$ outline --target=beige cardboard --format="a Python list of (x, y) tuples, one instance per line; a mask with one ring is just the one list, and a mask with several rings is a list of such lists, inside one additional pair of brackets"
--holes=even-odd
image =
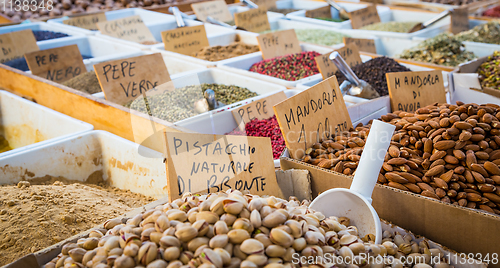
[(302, 52), (299, 41), (297, 37), (294, 29), (288, 29), (290, 30), (285, 30), (266, 34), (262, 34), (257, 37), (258, 43), (264, 59), (269, 59), (290, 54), (293, 54)]
[(17, 31), (0, 35), (0, 63), (6, 62), (22, 56), (27, 53), (39, 50), (36, 40), (33, 33), (31, 29), (27, 29), (25, 30)]
[(171, 81), (167, 68), (160, 53), (153, 54), (123, 59), (105, 62), (94, 65), (94, 69), (98, 78), (101, 88), (105, 95), (106, 99), (118, 104), (123, 105), (137, 98), (150, 89)]
[(280, 170), (276, 170), (276, 175), (279, 187), (282, 191), (285, 198), (289, 198), (291, 196), (295, 196), (299, 200), (312, 200), (309, 172), (306, 170), (300, 170), (292, 169), (287, 171)]
[(352, 124), (335, 76), (333, 76), (302, 92), (274, 106), (274, 110), (284, 138), (288, 149), (292, 158), (297, 159), (301, 159), (305, 151), (321, 139), (334, 133), (347, 130), (351, 128)]
[(466, 7), (462, 7), (453, 9), (452, 8), (450, 30), (453, 34), (457, 34), (461, 32), (469, 30), (469, 19), (468, 8)]
[(58, 47), (56, 48), (33, 52), (25, 54), (25, 57), (32, 74), (57, 82), (63, 82), (68, 80), (85, 72), (86, 72), (86, 68), (77, 45), (68, 45), (70, 46)]
[(165, 47), (165, 50), (175, 52), (186, 55), (191, 55), (196, 52), (200, 51), (203, 48), (209, 46), (209, 43), (204, 25), (199, 25), (197, 26), (183, 27), (165, 31), (161, 33), (163, 42)]
[[(329, 55), (334, 52), (330, 52), (316, 57), (315, 60), (319, 70), (324, 80), (325, 79), (334, 75), (338, 69), (336, 65), (329, 59)], [(350, 67), (354, 67), (362, 62), (357, 46), (354, 44), (350, 44), (336, 50)]]
[(270, 118), (274, 116), (273, 106), (281, 102), (287, 98), (285, 93), (282, 91), (278, 92), (278, 93), (259, 99), (248, 104), (244, 105), (232, 110), (232, 114), (241, 130), (245, 130), (245, 124), (249, 122), (254, 119), (262, 120)]
[(370, 5), (365, 8), (364, 8), (350, 12), (349, 15), (351, 22), (352, 28), (354, 29), (358, 29), (364, 27), (364, 26), (376, 23), (381, 22), (381, 21), (376, 8), (376, 5)]
[(360, 51), (376, 54), (377, 53), (376, 48), (375, 41), (372, 39), (353, 38), (349, 37), (343, 37), (343, 42), (345, 45), (352, 44), (352, 43), (356, 45)]
[(95, 25), (99, 22), (108, 21), (104, 12), (101, 12), (101, 13), (79, 16), (68, 18), (70, 19), (63, 20), (63, 24), (69, 25), (82, 28), (89, 30), (98, 30), (97, 25)]
[(101, 33), (110, 36), (125, 40), (139, 43), (152, 42), (157, 42), (147, 26), (144, 23), (139, 15), (138, 15), (128, 17), (109, 21), (98, 22), (97, 26)]
[[(488, 254), (491, 261), (492, 254), (500, 252), (500, 234), (499, 230), (500, 222), (500, 217), (469, 209), (445, 203), (408, 192), (404, 192), (397, 189), (377, 184), (372, 194), (373, 206), (381, 218), (429, 239), (465, 254), (474, 253), (474, 257), (482, 256), (483, 261)], [(334, 188), (349, 188), (353, 178), (333, 171), (324, 169), (289, 158), (281, 157), (280, 162), (282, 170), (297, 169), (307, 169), (310, 173), (313, 198), (324, 191)], [(484, 267), (484, 265), (467, 264), (466, 260), (460, 260), (460, 254), (457, 260), (462, 268)], [(487, 267), (499, 268), (499, 264), (491, 264)]]
[(414, 112), (420, 108), (437, 102), (442, 103), (446, 103), (446, 96), (443, 79), (442, 72), (438, 70), (434, 70), (432, 71), (406, 72), (392, 73), (387, 73), (386, 75), (389, 93), (391, 100), (392, 111), (400, 110), (408, 112)]
[(217, 0), (213, 1), (209, 1), (191, 4), (192, 9), (196, 15), (198, 20), (205, 22), (207, 17), (209, 16), (219, 21), (227, 22), (234, 20), (231, 14), (225, 1), (223, 0)]
[(330, 18), (332, 17), (331, 12), (331, 8), (328, 4), (328, 6), (326, 6), (314, 9), (308, 10), (306, 10), (305, 16), (311, 18)]
[(253, 0), (252, 2), (258, 5), (259, 6), (264, 6), (268, 9), (274, 7), (276, 7), (276, 1), (278, 0)]
[(186, 192), (201, 193), (224, 191), (229, 189), (248, 190), (253, 194), (263, 195), (267, 194), (284, 197), (277, 183), (272, 155), (271, 143), (269, 138), (226, 135), (216, 135), (166, 132), (165, 136), (167, 152), (167, 168), (168, 192), (169, 200), (174, 200)]
[(266, 31), (271, 29), (268, 18), (267, 12), (267, 8), (264, 6), (260, 6), (259, 8), (237, 13), (234, 13), (235, 25), (240, 27), (248, 31), (255, 32), (261, 32)]

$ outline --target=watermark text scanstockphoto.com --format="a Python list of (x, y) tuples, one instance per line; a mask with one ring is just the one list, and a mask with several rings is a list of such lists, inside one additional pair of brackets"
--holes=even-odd
[[(427, 263), (427, 257), (424, 255), (410, 256), (403, 256), (400, 258), (396, 258), (393, 256), (371, 256), (365, 253), (362, 253), (354, 257), (344, 257), (335, 255), (331, 253), (326, 253), (322, 256), (302, 256), (298, 253), (294, 253), (292, 256), (292, 264), (321, 264), (325, 265), (346, 264), (344, 265), (352, 264), (357, 265), (376, 264), (391, 265), (394, 263), (400, 263), (406, 265), (412, 265), (420, 263)], [(454, 260), (453, 263), (468, 264), (473, 264), (479, 261), (489, 264), (499, 264), (498, 253), (488, 254), (483, 258), (475, 254), (451, 254), (449, 253), (444, 255), (431, 257), (428, 263), (432, 265), (439, 263), (444, 263), (451, 264), (451, 260)]]

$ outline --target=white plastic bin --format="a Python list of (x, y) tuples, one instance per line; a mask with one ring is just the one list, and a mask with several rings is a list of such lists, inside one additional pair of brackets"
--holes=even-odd
[[(235, 42), (237, 40), (243, 43), (253, 45), (258, 45), (257, 38), (258, 34), (250, 32), (242, 31), (238, 30), (230, 33), (222, 38), (215, 38), (209, 39), (209, 46), (216, 46), (218, 45), (225, 46)], [(186, 62), (191, 62), (202, 65), (207, 66), (215, 66), (218, 64), (223, 63), (231, 59), (229, 59), (218, 61), (209, 61), (200, 59), (190, 56), (165, 50), (163, 43), (158, 45), (155, 45), (152, 51), (157, 52), (161, 52), (163, 55), (173, 57), (184, 60)], [(242, 56), (231, 58), (232, 59), (238, 58)]]
[[(132, 16), (139, 15), (146, 25), (153, 24), (151, 23), (156, 23), (167, 20), (171, 20), (170, 15), (138, 8), (127, 8), (125, 9), (105, 12), (107, 20), (113, 20)], [(87, 35), (94, 35), (99, 31), (93, 31), (77, 27), (63, 24), (63, 21), (68, 17), (63, 17), (61, 18), (51, 19), (46, 22), (50, 24), (55, 24), (59, 26), (63, 25), (64, 26), (69, 27)]]
[[(312, 80), (316, 78), (321, 77), (320, 73), (295, 81), (289, 81), (249, 71), (250, 67), (254, 64), (259, 62), (263, 60), (261, 51), (255, 53), (249, 54), (233, 59), (229, 59), (223, 63), (217, 65), (217, 67), (226, 70), (239, 74), (251, 77), (257, 79), (270, 82), (284, 86), (288, 88), (295, 87), (297, 84)], [(321, 54), (324, 54), (333, 50), (332, 48), (303, 43), (301, 45), (302, 51), (315, 51)]]
[[(287, 19), (303, 22), (312, 23), (316, 24), (335, 28), (348, 29), (352, 29), (350, 20), (345, 21), (341, 22), (334, 22), (328, 21), (312, 18), (306, 17), (306, 10), (309, 10), (318, 8), (328, 6), (328, 4), (320, 2), (316, 2), (300, 0), (294, 0), (293, 2), (298, 3), (294, 6), (300, 6), (302, 10), (290, 13), (286, 15)], [(382, 22), (390, 21), (391, 17), (391, 13), (389, 7), (383, 6), (377, 6), (377, 10)], [(364, 8), (368, 6), (367, 4), (355, 3), (339, 3), (340, 6), (344, 8), (348, 12), (350, 12)], [(331, 9), (332, 18), (339, 18), (339, 13), (336, 9), (332, 8)]]
[(103, 131), (92, 131), (75, 136), (64, 138), (52, 143), (0, 158), (0, 184), (12, 184), (24, 179), (28, 181), (32, 178), (38, 178), (47, 176), (62, 177), (70, 181), (83, 182), (96, 172), (100, 172), (103, 178), (110, 186), (160, 199), (167, 196), (166, 168), (163, 162), (163, 154), (145, 147), (139, 149), (139, 145), (107, 132)]
[[(349, 29), (345, 29), (346, 33), (356, 33), (363, 35), (368, 35), (380, 37), (388, 37), (404, 39), (410, 39), (416, 37), (433, 37), (440, 33), (447, 31), (449, 28), (450, 22), (450, 18), (448, 17), (425, 29), (411, 33), (399, 33), (395, 32), (375, 31), (371, 30)], [(424, 12), (409, 10), (390, 10), (390, 17), (388, 20), (384, 18), (383, 20), (381, 17), (381, 22), (397, 21), (398, 22), (424, 22), (435, 17), (439, 13), (428, 12)]]
[(93, 130), (93, 126), (84, 122), (70, 117), (37, 104), (12, 94), (0, 89), (0, 135), (4, 136), (9, 143), (10, 147), (15, 149), (0, 154), (0, 159), (10, 155), (39, 147), (67, 137), (76, 135)]
[(74, 30), (68, 27), (61, 27), (51, 24), (43, 22), (36, 22), (32, 23), (24, 23), (15, 25), (0, 27), (0, 34), (2, 34), (19, 31), (23, 30), (30, 29), (34, 31), (49, 31), (63, 33), (69, 35), (68, 37), (63, 37), (54, 39), (39, 41), (37, 43), (39, 46), (45, 42), (55, 40), (59, 40), (71, 37), (72, 36), (84, 36), (85, 34), (77, 30)]

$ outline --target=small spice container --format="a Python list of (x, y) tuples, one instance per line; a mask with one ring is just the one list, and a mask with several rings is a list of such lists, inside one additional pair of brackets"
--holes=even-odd
[[(249, 71), (252, 66), (256, 63), (263, 61), (262, 54), (260, 52), (256, 53), (250, 54), (233, 59), (226, 60), (224, 63), (217, 64), (219, 68), (258, 79), (267, 81), (282, 85), (291, 88), (303, 81), (308, 81), (321, 76), (319, 73), (296, 81), (289, 81), (282, 79), (258, 73)], [(323, 54), (331, 51), (331, 48), (323, 47), (315, 45), (309, 44), (301, 44), (302, 51), (314, 51)]]
[[(258, 33), (249, 32), (237, 30), (238, 31), (233, 31), (221, 38), (209, 38), (209, 42), (210, 46), (226, 46), (238, 42), (249, 45), (258, 45), (257, 40)], [(163, 44), (159, 45), (156, 45), (152, 50), (156, 52), (160, 52), (164, 55), (181, 59), (187, 62), (191, 62), (209, 67), (211, 66), (215, 66), (228, 60), (229, 60), (241, 57), (241, 56), (234, 57), (234, 58), (216, 61), (210, 61), (198, 58), (169, 51), (166, 51)], [(211, 25), (209, 24), (205, 24), (206, 27)], [(218, 27), (217, 25), (213, 27)]]
[[(296, 2), (305, 3), (300, 6), (304, 6), (303, 10), (292, 12), (286, 15), (287, 18), (293, 21), (298, 21), (302, 22), (311, 23), (318, 25), (326, 26), (339, 29), (351, 29), (351, 24), (350, 20), (343, 21), (339, 22), (323, 20), (316, 18), (312, 18), (306, 17), (306, 10), (309, 10), (327, 6), (325, 3), (320, 2), (316, 2), (312, 5), (310, 1), (296, 0)], [(344, 2), (338, 4), (347, 10), (349, 12), (367, 7), (367, 4), (355, 3), (348, 3)], [(377, 10), (382, 21), (390, 20), (391, 14), (389, 7), (383, 6), (377, 6)], [(339, 19), (339, 12), (335, 9), (331, 7), (331, 14), (333, 19)]]

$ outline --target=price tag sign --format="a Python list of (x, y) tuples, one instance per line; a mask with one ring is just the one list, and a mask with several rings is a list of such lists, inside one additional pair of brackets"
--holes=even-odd
[[(329, 59), (329, 55), (334, 52), (330, 52), (316, 57), (315, 59), (321, 74), (324, 80), (332, 76), (336, 73), (338, 69), (334, 63)], [(354, 67), (362, 62), (357, 46), (353, 44), (349, 44), (340, 49), (336, 50), (350, 67)]]
[(255, 119), (261, 120), (270, 118), (274, 116), (273, 106), (283, 101), (287, 98), (285, 93), (281, 90), (280, 92), (260, 99), (239, 107), (236, 109), (232, 110), (233, 117), (234, 117), (240, 129), (243, 130), (245, 129), (245, 125), (252, 120)]
[(343, 42), (345, 45), (354, 44), (356, 45), (360, 52), (361, 51), (376, 54), (377, 52), (375, 42), (375, 40), (371, 39), (352, 38), (348, 37), (343, 37)]
[(337, 79), (333, 76), (306, 90), (274, 106), (274, 110), (288, 149), (292, 158), (297, 159), (301, 159), (304, 155), (307, 149), (320, 140), (328, 137), (336, 132), (348, 130), (353, 127), (339, 87)]
[(260, 34), (257, 38), (260, 49), (262, 53), (263, 59), (269, 59), (289, 54), (293, 54), (302, 52), (299, 41), (297, 37), (294, 29), (285, 30), (266, 34)]
[(2, 63), (21, 57), (25, 54), (31, 52), (40, 50), (36, 42), (36, 39), (31, 29), (24, 30), (8, 33), (0, 35), (0, 51), (1, 49), (0, 58), (0, 63)]
[(194, 26), (177, 28), (172, 30), (165, 31), (161, 33), (163, 42), (166, 50), (175, 52), (186, 55), (191, 55), (205, 47), (209, 47), (209, 43), (204, 25), (197, 25), (199, 26)]
[(81, 74), (81, 73), (86, 72), (86, 68), (77, 45), (69, 45), (71, 46), (58, 47), (56, 48), (33, 52), (25, 54), (25, 57), (32, 74), (57, 82), (63, 82)]
[(227, 3), (223, 0), (216, 0), (214, 1), (209, 1), (191, 4), (191, 7), (196, 15), (198, 20), (205, 22), (207, 17), (211, 17), (219, 21), (225, 22), (229, 22), (233, 20), (233, 18), (228, 8)]
[(98, 14), (93, 14), (80, 16), (72, 17), (63, 21), (63, 24), (83, 28), (89, 30), (98, 30), (96, 23), (107, 21), (107, 19), (105, 13), (96, 13)]
[(271, 29), (268, 18), (267, 10), (264, 6), (260, 6), (259, 8), (237, 13), (235, 13), (235, 25), (240, 27), (248, 31), (255, 32), (261, 32), (266, 31)]
[(311, 18), (332, 18), (330, 6), (324, 6), (326, 7), (315, 8), (317, 9), (306, 10), (305, 16)]
[(396, 111), (399, 110), (407, 112), (414, 112), (420, 108), (437, 102), (442, 103), (446, 103), (446, 96), (442, 73), (442, 72), (438, 70), (432, 71), (406, 72), (387, 73), (386, 76), (392, 111)]
[(195, 194), (211, 193), (233, 189), (241, 191), (249, 190), (251, 194), (283, 196), (276, 179), (271, 143), (269, 138), (226, 135), (216, 135), (172, 132), (166, 132), (165, 136), (167, 151), (167, 179), (168, 195), (170, 200), (175, 200), (187, 192)]
[(106, 99), (118, 104), (123, 105), (134, 100), (147, 91), (165, 83), (171, 81), (170, 77), (162, 56), (159, 52), (155, 54), (147, 55), (105, 62), (94, 65), (94, 69)]
[(364, 26), (376, 23), (381, 22), (377, 9), (375, 5), (370, 5), (365, 8), (360, 9), (350, 12), (349, 15), (351, 22), (352, 28), (354, 29), (358, 29), (364, 27)]
[(461, 32), (469, 30), (469, 19), (468, 8), (466, 7), (459, 7), (461, 8), (456, 8), (452, 10), (451, 15), (451, 31), (453, 34), (457, 34)]
[(121, 39), (139, 43), (156, 42), (154, 37), (139, 15), (127, 17), (110, 21), (98, 22), (97, 26), (101, 33), (103, 34)]
[(275, 9), (276, 5), (276, 1), (278, 0), (252, 0), (252, 2), (259, 6), (264, 6), (267, 10), (274, 7)]

